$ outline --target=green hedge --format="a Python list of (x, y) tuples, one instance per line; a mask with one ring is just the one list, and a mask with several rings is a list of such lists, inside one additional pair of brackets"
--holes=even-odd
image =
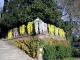
[(55, 47), (51, 45), (47, 45), (44, 49), (44, 53), (43, 58), (45, 60), (52, 60), (56, 58), (56, 52), (57, 54)]
[(49, 60), (62, 59), (66, 57), (70, 57), (72, 52), (70, 45), (69, 47), (59, 44), (54, 45), (56, 46), (50, 45), (49, 45), (44, 48), (44, 52), (43, 59), (45, 60)]

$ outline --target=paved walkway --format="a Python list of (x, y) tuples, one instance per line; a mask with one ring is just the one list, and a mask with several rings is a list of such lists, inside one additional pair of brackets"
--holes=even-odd
[(0, 40), (0, 60), (34, 60), (26, 54), (21, 50), (19, 49), (15, 46), (9, 41), (4, 41)]

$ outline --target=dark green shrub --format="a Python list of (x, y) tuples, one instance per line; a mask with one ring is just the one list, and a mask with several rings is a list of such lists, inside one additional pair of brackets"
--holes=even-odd
[(70, 45), (67, 47), (65, 47), (65, 57), (71, 57), (72, 55), (72, 49)]
[(54, 60), (56, 57), (56, 50), (54, 46), (52, 45), (48, 45), (44, 48), (44, 52), (43, 59), (46, 60)]
[(69, 46), (65, 46), (61, 44), (57, 44), (59, 45), (56, 45), (57, 54), (57, 58), (61, 58), (62, 59), (66, 57), (70, 57), (72, 52), (71, 47)]
[(42, 38), (39, 42), (39, 48), (43, 48), (44, 46), (48, 45), (48, 41), (47, 41), (43, 39)]
[(65, 57), (65, 46), (60, 44), (56, 45), (57, 56), (56, 54), (57, 58), (61, 58), (61, 59)]
[(70, 46), (66, 46), (62, 44), (57, 44), (55, 45), (49, 45), (44, 48), (44, 52), (43, 59), (46, 60), (54, 60), (55, 58), (58, 59), (62, 59), (66, 57), (70, 57), (72, 52), (72, 50)]
[(80, 48), (73, 48), (72, 51), (72, 56), (75, 57), (80, 57)]

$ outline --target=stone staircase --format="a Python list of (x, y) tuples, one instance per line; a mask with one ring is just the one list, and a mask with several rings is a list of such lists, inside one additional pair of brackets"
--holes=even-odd
[(13, 46), (12, 41), (5, 40), (7, 41), (0, 40), (0, 60), (35, 60), (33, 59), (26, 54), (24, 53), (26, 52), (24, 52), (18, 48), (14, 45)]
[[(0, 39), (0, 60), (39, 60), (39, 59), (36, 59), (36, 58), (34, 59), (30, 57), (24, 52), (17, 47), (11, 42), (16, 39), (18, 40), (18, 39), (24, 39), (26, 37), (26, 35), (25, 36), (20, 36), (21, 37), (14, 38), (10, 40), (7, 40), (7, 38), (2, 38), (2, 39)], [(43, 33), (42, 35), (38, 35), (41, 40), (41, 38), (45, 38), (48, 37), (48, 38), (56, 38), (56, 39), (59, 38), (59, 40), (67, 40), (62, 38), (59, 38), (60, 37), (53, 36), (49, 34), (44, 35)], [(30, 37), (31, 38), (30, 36), (27, 36), (27, 37)], [(40, 57), (41, 58), (41, 57)], [(40, 59), (41, 60), (41, 59)]]

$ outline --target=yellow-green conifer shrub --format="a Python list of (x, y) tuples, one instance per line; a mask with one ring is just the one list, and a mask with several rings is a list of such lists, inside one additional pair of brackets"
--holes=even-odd
[(48, 24), (48, 30), (51, 35), (51, 33), (52, 29), (50, 24)]
[(25, 32), (25, 25), (23, 23), (22, 28), (22, 36)]
[(55, 33), (55, 26), (53, 25), (52, 24), (50, 28), (51, 30), (51, 34), (54, 35)]
[(8, 31), (8, 39), (11, 39), (12, 37), (12, 29)]
[(60, 37), (65, 37), (65, 33), (63, 29), (59, 28), (59, 33)]
[(25, 32), (25, 25), (24, 24), (20, 26), (19, 29), (21, 35), (23, 35)]
[(62, 32), (61, 28), (57, 29), (59, 30), (59, 34), (62, 38)]
[(19, 29), (20, 34), (22, 35), (22, 26), (20, 26)]
[(28, 34), (31, 34), (33, 31), (33, 22), (28, 22), (27, 28)]
[(65, 37), (65, 33), (63, 29), (62, 30), (62, 37)]

